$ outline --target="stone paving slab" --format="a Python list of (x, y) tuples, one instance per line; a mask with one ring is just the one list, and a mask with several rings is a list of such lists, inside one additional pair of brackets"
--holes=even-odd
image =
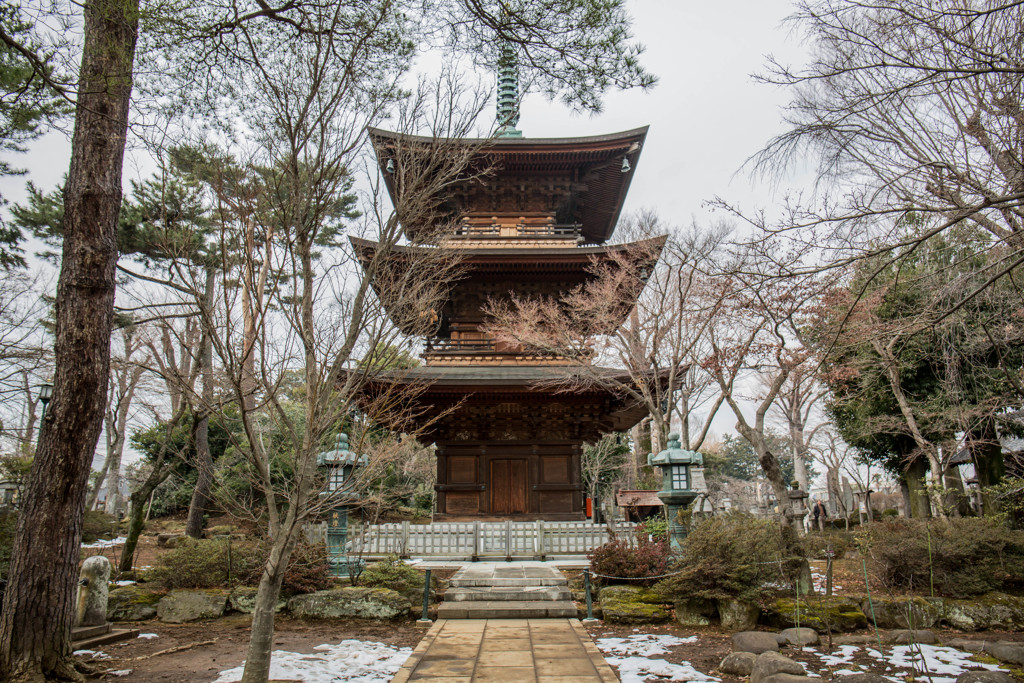
[(449, 581), (450, 585), (456, 587), (509, 587), (532, 586), (567, 586), (567, 580), (556, 568), (547, 563), (523, 561), (524, 562), (484, 562), (463, 566)]
[(616, 683), (618, 679), (577, 619), (482, 619), (450, 620), (439, 619), (419, 643), (406, 663), (393, 679), (391, 683), (407, 683), (411, 681), (481, 683), (493, 682), (510, 683)]
[(444, 619), (541, 618), (560, 618), (577, 616), (577, 609), (574, 602), (567, 600), (519, 600), (515, 601), (499, 600), (495, 601), (481, 600), (464, 600), (455, 602), (443, 601), (438, 608), (438, 618)]

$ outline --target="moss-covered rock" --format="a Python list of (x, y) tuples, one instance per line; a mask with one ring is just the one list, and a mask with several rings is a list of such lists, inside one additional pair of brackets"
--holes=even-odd
[(326, 590), (292, 597), (288, 602), (288, 609), (295, 616), (305, 618), (358, 618), (384, 620), (390, 620), (409, 616), (411, 608), (410, 600), (393, 590), (380, 588), (347, 587), (338, 589)]
[(858, 604), (848, 599), (832, 597), (810, 602), (788, 599), (777, 599), (764, 610), (763, 617), (768, 625), (778, 628), (786, 628), (798, 626), (812, 628), (818, 631), (846, 632), (858, 630), (867, 627), (868, 620)]
[(643, 624), (662, 623), (670, 619), (670, 613), (667, 605), (663, 604), (664, 598), (658, 593), (648, 588), (633, 586), (609, 586), (601, 589), (599, 596), (600, 605), (604, 620), (616, 623), (630, 623)]
[(690, 598), (675, 603), (675, 614), (676, 620), (680, 625), (690, 627), (701, 627), (711, 625), (718, 618), (718, 611), (715, 601), (698, 598)]
[(1024, 630), (1024, 597), (1011, 596), (1001, 593), (991, 593), (968, 600), (947, 599), (943, 601), (943, 619), (953, 628), (968, 631), (995, 630), (1009, 630), (1013, 631)]
[(721, 599), (716, 601), (722, 628), (728, 631), (750, 631), (756, 627), (760, 613), (760, 608), (757, 604), (746, 601), (733, 599), (726, 600)]
[(875, 619), (879, 628), (886, 629), (927, 629), (935, 627), (941, 620), (943, 612), (943, 603), (942, 599), (917, 597), (902, 599), (875, 598), (869, 602), (866, 596), (860, 602), (861, 610), (870, 620), (873, 608)]
[[(257, 588), (248, 586), (238, 586), (232, 590), (229, 599), (229, 606), (235, 611), (246, 614), (250, 614), (254, 612)], [(279, 598), (275, 606), (275, 614), (280, 612), (287, 607), (287, 602), (284, 598)]]
[(107, 607), (107, 621), (140, 621), (150, 619), (158, 616), (156, 607), (165, 593), (145, 589), (135, 585), (114, 587), (109, 591)]
[(157, 613), (161, 621), (168, 623), (183, 623), (205, 619), (217, 618), (224, 615), (227, 605), (228, 595), (226, 591), (220, 590), (174, 590), (158, 601)]

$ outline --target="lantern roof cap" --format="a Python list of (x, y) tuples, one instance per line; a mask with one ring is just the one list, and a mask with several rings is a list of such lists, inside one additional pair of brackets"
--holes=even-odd
[(680, 464), (687, 465), (703, 465), (702, 455), (698, 452), (681, 448), (680, 437), (678, 433), (670, 433), (668, 439), (668, 447), (656, 455), (652, 455), (648, 457), (648, 465), (662, 466)]
[(334, 449), (323, 451), (317, 455), (317, 466), (364, 466), (368, 464), (368, 457), (365, 455), (358, 455), (349, 450), (348, 435), (341, 431), (338, 436), (337, 442)]

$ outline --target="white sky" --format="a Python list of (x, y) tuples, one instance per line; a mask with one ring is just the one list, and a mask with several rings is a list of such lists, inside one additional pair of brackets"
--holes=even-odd
[[(780, 109), (788, 95), (775, 87), (755, 83), (751, 74), (762, 70), (769, 53), (784, 62), (800, 63), (805, 57), (798, 39), (782, 21), (793, 11), (789, 0), (723, 0), (697, 3), (674, 0), (630, 0), (627, 5), (634, 20), (634, 36), (648, 47), (642, 62), (660, 78), (656, 87), (648, 92), (633, 91), (610, 93), (603, 113), (596, 116), (574, 115), (561, 104), (533, 94), (524, 100), (519, 127), (527, 137), (561, 137), (604, 134), (650, 125), (626, 203), (626, 210), (653, 208), (669, 223), (708, 222), (710, 215), (703, 203), (717, 195), (748, 208), (770, 208), (776, 197), (762, 184), (753, 183), (741, 169), (745, 160), (783, 129)], [(61, 134), (52, 134), (34, 143), (29, 154), (9, 159), (16, 165), (28, 168), (28, 177), (0, 179), (0, 194), (15, 202), (24, 197), (24, 180), (31, 180), (47, 190), (59, 183), (69, 164), (70, 142)], [(149, 175), (153, 166), (143, 158), (128, 157), (125, 164), (125, 182)], [(735, 421), (730, 412), (722, 411), (715, 423), (716, 433), (732, 432)], [(493, 117), (493, 104), (484, 113)]]

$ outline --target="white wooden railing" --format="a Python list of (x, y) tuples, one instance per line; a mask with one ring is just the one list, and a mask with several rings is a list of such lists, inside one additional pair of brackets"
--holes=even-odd
[[(554, 555), (584, 555), (611, 539), (609, 527), (582, 521), (538, 521), (463, 522), (435, 523), (420, 525), (407, 522), (372, 525), (351, 524), (348, 531), (348, 550), (351, 554), (371, 558), (393, 554), (405, 557), (441, 557), (453, 559), (499, 558), (541, 558)], [(326, 523), (306, 526), (306, 534), (310, 542), (321, 543), (326, 540)], [(614, 532), (621, 537), (632, 538), (636, 524), (618, 522)]]

